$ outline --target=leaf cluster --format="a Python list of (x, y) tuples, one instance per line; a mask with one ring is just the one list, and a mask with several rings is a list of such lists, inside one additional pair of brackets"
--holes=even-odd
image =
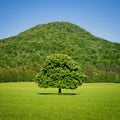
[(54, 54), (52, 55), (47, 57), (47, 58), (44, 64), (42, 69), (41, 69), (40, 73), (38, 73), (34, 80), (37, 81), (38, 85), (41, 87), (53, 87), (67, 89), (74, 89), (78, 87), (78, 86), (82, 84), (82, 80), (86, 77), (85, 76), (80, 70), (80, 68), (76, 62), (71, 59), (68, 55), (60, 54)]

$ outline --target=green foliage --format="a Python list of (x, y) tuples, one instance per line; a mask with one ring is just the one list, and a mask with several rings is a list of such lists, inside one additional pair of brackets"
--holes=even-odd
[(18, 68), (6, 68), (2, 69), (4, 68), (0, 69), (0, 82), (12, 82), (27, 81), (32, 81), (33, 78), (35, 73), (31, 70), (29, 69), (24, 68), (26, 67), (22, 67)]
[[(0, 71), (5, 72), (6, 68), (9, 71), (14, 69), (18, 71), (21, 67), (24, 68), (23, 72), (30, 71), (32, 71), (32, 73), (38, 73), (46, 57), (47, 56), (55, 53), (60, 54), (66, 54), (73, 58), (73, 59), (81, 64), (81, 67), (88, 76), (86, 80), (86, 82), (117, 82), (115, 81), (120, 82), (120, 73), (120, 44), (118, 43), (113, 43), (105, 40), (101, 38), (96, 37), (92, 35), (88, 32), (82, 28), (76, 25), (66, 22), (55, 22), (51, 23), (39, 25), (38, 25), (19, 34), (19, 35), (1, 40), (0, 41)], [(111, 76), (109, 81), (107, 76)], [(7, 79), (6, 75), (3, 78)], [(0, 80), (1, 83), (5, 80)], [(31, 77), (30, 80), (26, 80), (31, 82)], [(20, 80), (17, 79), (16, 81)]]
[(39, 87), (47, 88), (48, 87), (68, 89), (75, 89), (80, 85), (82, 84), (82, 80), (84, 80), (85, 76), (80, 70), (80, 66), (67, 55), (61, 54), (54, 54), (52, 55), (47, 57), (42, 69), (41, 69), (40, 73), (39, 73), (35, 76), (34, 80), (37, 81)]

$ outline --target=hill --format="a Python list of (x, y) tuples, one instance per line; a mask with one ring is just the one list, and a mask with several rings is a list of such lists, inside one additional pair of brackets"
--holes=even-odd
[(66, 22), (53, 22), (51, 23), (38, 25), (23, 32), (15, 36), (1, 40), (0, 41), (0, 52), (1, 50), (0, 57), (0, 82), (19, 81), (32, 81), (32, 79), (35, 73), (37, 73), (40, 69), (46, 57), (47, 56), (54, 53), (60, 53), (67, 54), (77, 61), (81, 64), (81, 69), (85, 72), (88, 77), (85, 82), (120, 82), (120, 74), (119, 76), (120, 70), (120, 44), (118, 43), (113, 43), (101, 38), (99, 38), (93, 35), (84, 29), (74, 24), (73, 24)]

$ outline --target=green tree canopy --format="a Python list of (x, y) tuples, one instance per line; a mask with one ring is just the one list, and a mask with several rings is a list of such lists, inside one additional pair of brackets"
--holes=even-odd
[(58, 93), (61, 93), (61, 89), (75, 89), (80, 85), (82, 85), (82, 81), (85, 77), (85, 74), (81, 72), (81, 70), (79, 64), (73, 60), (68, 55), (60, 54), (54, 54), (52, 55), (47, 57), (41, 70), (35, 77), (34, 79), (38, 84), (39, 87), (48, 88), (48, 87), (59, 88), (58, 91)]

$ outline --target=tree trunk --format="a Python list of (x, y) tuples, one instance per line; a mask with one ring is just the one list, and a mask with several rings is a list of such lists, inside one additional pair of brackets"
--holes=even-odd
[(61, 92), (61, 88), (58, 89), (58, 94), (61, 94), (62, 90)]

